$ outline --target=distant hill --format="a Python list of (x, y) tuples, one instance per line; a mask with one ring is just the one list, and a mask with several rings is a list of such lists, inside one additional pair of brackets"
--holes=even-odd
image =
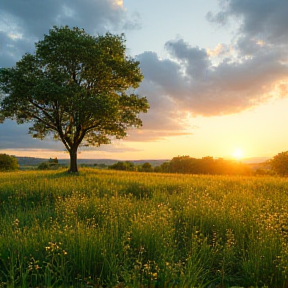
[(22, 166), (37, 166), (41, 163), (47, 161), (48, 159), (41, 158), (27, 157), (21, 157), (15, 156), (17, 160), (19, 165)]
[(262, 163), (272, 158), (270, 157), (252, 157), (248, 158), (245, 158), (241, 160), (241, 162), (249, 164), (252, 163)]
[[(43, 158), (25, 157), (20, 157), (16, 156), (17, 159), (20, 166), (37, 166), (41, 163), (50, 160), (48, 159)], [(84, 164), (90, 165), (99, 164), (112, 165), (118, 162), (119, 161), (125, 161), (125, 160), (105, 159), (78, 159), (78, 163), (79, 165)], [(140, 165), (146, 162), (149, 162), (154, 168), (154, 166), (158, 166), (165, 162), (169, 161), (168, 159), (165, 159), (161, 160), (126, 160), (128, 161), (133, 163), (137, 165)], [(68, 159), (58, 159), (59, 164), (68, 165), (69, 165), (70, 160)]]
[[(108, 166), (112, 165), (118, 162), (119, 161), (128, 161), (133, 163), (136, 165), (141, 165), (146, 162), (149, 162), (153, 167), (158, 166), (159, 166), (163, 163), (172, 160), (170, 159), (165, 159), (155, 160), (151, 159), (137, 160), (126, 160), (106, 159), (78, 159), (78, 163), (79, 165), (84, 164), (90, 165), (99, 164), (104, 164)], [(50, 160), (48, 159), (43, 158), (25, 157), (16, 157), (20, 166), (37, 166), (41, 163)], [(253, 157), (249, 158), (246, 158), (241, 160), (242, 163), (249, 164), (257, 164), (262, 163), (266, 161), (271, 158), (265, 157)], [(61, 164), (66, 165), (68, 166), (70, 161), (69, 159), (58, 159), (60, 165)]]

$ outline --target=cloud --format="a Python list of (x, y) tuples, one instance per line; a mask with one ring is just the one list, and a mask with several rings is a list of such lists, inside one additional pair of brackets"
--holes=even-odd
[(232, 48), (229, 46), (223, 43), (220, 44), (219, 44), (214, 48), (213, 49), (207, 48), (206, 50), (209, 57), (215, 57), (220, 56), (220, 57), (224, 56), (228, 56), (231, 52)]
[(122, 1), (112, 0), (84, 0), (80, 1), (76, 0), (54, 0), (44, 1), (32, 0), (27, 3), (20, 0), (16, 1), (1, 1), (1, 18), (6, 20), (3, 24), (12, 22), (14, 27), (17, 27), (18, 33), (36, 36), (37, 38), (42, 37), (44, 31), (45, 32), (54, 25), (65, 25), (78, 26), (94, 34), (100, 32), (109, 28), (122, 27), (126, 20), (126, 16)]
[[(39, 154), (41, 152), (46, 154), (50, 151), (58, 151), (67, 152), (64, 146), (61, 141), (57, 141), (52, 138), (54, 137), (47, 137), (43, 140), (33, 138), (28, 133), (30, 125), (28, 124), (23, 124), (19, 125), (15, 122), (11, 120), (6, 120), (4, 124), (0, 124), (0, 154), (2, 150), (3, 151), (15, 151), (18, 153), (27, 151), (26, 152), (35, 154)], [(105, 151), (111, 153), (115, 153), (138, 152), (142, 150), (131, 147), (127, 147), (125, 144), (121, 143), (117, 140), (116, 140), (111, 142), (113, 144), (106, 145), (102, 145), (99, 147), (79, 147), (79, 152), (87, 152), (91, 151), (98, 152)], [(128, 140), (132, 141), (131, 139)]]
[(99, 33), (102, 34), (109, 30), (118, 33), (123, 32), (123, 30), (139, 28), (139, 22), (135, 17), (131, 17), (123, 7), (123, 1), (117, 0), (56, 0), (41, 1), (33, 0), (27, 2), (19, 0), (13, 1), (0, 1), (0, 66), (4, 67), (14, 66), (16, 61), (19, 60), (24, 53), (34, 51), (34, 43), (43, 38), (43, 35), (47, 33), (54, 25), (67, 25), (74, 27), (84, 28), (86, 32), (95, 35)]
[[(138, 29), (140, 26), (138, 18), (136, 14), (131, 15), (125, 10), (122, 0), (50, 0), (44, 1), (32, 0), (28, 2), (18, 0), (13, 1), (0, 1), (0, 67), (12, 67), (27, 52), (33, 53), (35, 48), (34, 43), (43, 38), (43, 35), (48, 33), (49, 29), (56, 25), (68, 25), (71, 27), (76, 27), (84, 28), (86, 32), (95, 35), (99, 33), (102, 34), (109, 30), (118, 33), (132, 29)], [(0, 125), (0, 149), (56, 149), (63, 152), (64, 148), (61, 142), (48, 138), (43, 141), (37, 139), (33, 139), (28, 133), (29, 124), (19, 125), (12, 121), (7, 120), (5, 123)], [(121, 151), (113, 147), (114, 151)], [(99, 148), (100, 152), (103, 147)]]
[[(194, 115), (213, 116), (237, 113), (252, 108), (270, 100), (288, 96), (288, 19), (287, 15), (288, 7), (288, 2), (283, 0), (224, 0), (220, 0), (219, 12), (209, 12), (206, 17), (213, 25), (217, 24), (226, 29), (226, 25), (233, 24), (234, 33), (230, 43), (220, 43), (215, 48), (192, 46), (183, 39), (170, 40), (166, 42), (165, 47), (168, 56), (164, 60), (156, 52), (146, 51), (137, 56), (144, 78), (138, 90), (139, 94), (147, 97), (151, 108), (147, 114), (140, 114), (143, 121), (143, 128), (138, 131), (129, 131), (128, 141), (157, 141), (171, 136), (192, 134), (194, 127), (190, 125), (189, 116)], [(130, 16), (123, 6), (123, 1), (111, 0), (56, 0), (42, 1), (32, 0), (25, 4), (20, 0), (15, 1), (0, 1), (0, 66), (6, 66), (13, 65), (25, 52), (34, 50), (34, 42), (43, 37), (54, 24), (83, 27), (87, 32), (93, 34), (105, 31), (108, 27), (115, 30), (139, 28), (139, 22), (136, 14)], [(24, 134), (19, 132), (16, 145), (25, 145), (25, 141), (20, 142)], [(9, 130), (12, 126), (5, 123), (0, 129), (6, 126), (6, 136), (14, 130)], [(41, 145), (35, 142), (26, 145)], [(48, 141), (47, 147), (53, 143)]]
[[(144, 74), (144, 86), (150, 86), (151, 91), (157, 91), (158, 97), (155, 92), (151, 95), (147, 94), (149, 102), (155, 103), (153, 113), (162, 115), (162, 108), (165, 112), (166, 117), (170, 118), (176, 111), (184, 116), (188, 114), (210, 116), (237, 113), (256, 106), (275, 97), (282, 97), (287, 90), (288, 70), (287, 64), (283, 63), (284, 58), (281, 50), (256, 48), (250, 58), (240, 54), (236, 59), (232, 54), (229, 58), (224, 58), (215, 66), (211, 60), (207, 51), (198, 47), (192, 47), (182, 39), (177, 40), (167, 42), (166, 46), (171, 58), (162, 60), (154, 53), (146, 52), (138, 56), (140, 61), (142, 70)], [(281, 84), (281, 94), (276, 88)]]
[(207, 17), (210, 21), (225, 25), (229, 20), (237, 18), (240, 25), (239, 32), (251, 38), (259, 37), (264, 39), (270, 43), (275, 43), (279, 44), (288, 43), (287, 33), (288, 21), (287, 13), (288, 7), (288, 2), (283, 0), (264, 0), (266, 1), (256, 0), (252, 1), (246, 0), (221, 0), (220, 3), (221, 11), (216, 13), (208, 12)]
[(155, 104), (155, 111), (162, 116), (161, 108), (165, 109), (166, 123), (171, 123), (175, 110), (185, 118), (188, 115), (194, 115), (213, 116), (237, 113), (252, 108), (270, 100), (288, 96), (288, 40), (287, 36), (288, 22), (287, 12), (288, 2), (281, 0), (274, 1), (270, 0), (265, 1), (259, 0), (250, 1), (246, 0), (220, 1), (220, 11), (206, 14), (208, 20), (224, 27), (231, 21), (235, 28), (234, 35), (230, 43), (222, 43), (213, 48), (201, 48), (197, 46), (192, 46), (183, 39), (169, 40), (165, 45), (168, 55), (167, 59), (161, 59), (156, 53), (145, 52), (138, 56), (144, 76), (144, 87), (149, 86), (151, 91), (157, 91), (148, 96), (148, 100)]
[(30, 135), (28, 135), (30, 125), (28, 124), (17, 125), (17, 123), (11, 120), (5, 120), (4, 124), (0, 124), (0, 149), (32, 149), (30, 148), (37, 149), (55, 149), (64, 150), (64, 146), (61, 142), (53, 140), (51, 137), (46, 138), (44, 142), (39, 139), (35, 139)]
[[(169, 137), (182, 136), (189, 135), (193, 135), (192, 131), (187, 131), (183, 130), (183, 126), (182, 128), (181, 126), (179, 130), (173, 130), (173, 128), (168, 129), (164, 130), (157, 129), (149, 129), (145, 128), (145, 129), (132, 130), (128, 131), (128, 137), (124, 139), (124, 141), (129, 142), (155, 142), (167, 139)], [(191, 130), (196, 128), (197, 127), (192, 125)]]
[(197, 46), (198, 47), (192, 47), (187, 43), (185, 43), (183, 39), (179, 39), (174, 41), (169, 41), (165, 44), (166, 50), (170, 53), (171, 57), (182, 64), (180, 68), (185, 68), (184, 70), (187, 76), (192, 79), (201, 81), (205, 75), (210, 65), (211, 67), (211, 62), (207, 53), (206, 49), (201, 49)]

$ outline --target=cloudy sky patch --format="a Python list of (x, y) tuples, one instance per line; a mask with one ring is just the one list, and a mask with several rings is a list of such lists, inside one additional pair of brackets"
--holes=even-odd
[[(34, 43), (43, 38), (54, 25), (78, 26), (93, 35), (102, 34), (109, 30), (114, 33), (126, 33), (135, 37), (127, 38), (128, 52), (155, 45), (155, 50), (143, 50), (132, 57), (140, 61), (140, 66), (145, 78), (138, 90), (139, 94), (147, 97), (151, 108), (147, 114), (142, 114), (143, 126), (140, 131), (129, 131), (131, 142), (150, 142), (163, 140), (168, 137), (193, 135), (194, 128), (190, 121), (192, 117), (202, 116), (206, 117), (226, 115), (230, 115), (252, 109), (272, 100), (287, 97), (288, 87), (288, 16), (287, 18), (288, 2), (283, 0), (220, 0), (217, 7), (214, 0), (212, 5), (205, 6), (196, 1), (182, 1), (162, 7), (163, 1), (158, 2), (148, 9), (149, 2), (140, 4), (131, 1), (111, 0), (52, 0), (42, 1), (2, 0), (0, 4), (0, 67), (13, 67), (25, 52), (34, 53)], [(61, 143), (50, 140), (40, 141), (28, 137), (28, 125), (17, 126), (14, 122), (8, 121), (0, 126), (0, 149), (9, 148), (31, 148), (43, 147), (49, 149), (62, 149)], [(179, 31), (163, 41), (161, 52), (157, 41), (170, 31), (175, 31), (175, 26)], [(150, 26), (145, 21), (146, 16), (157, 32), (160, 27), (164, 32), (156, 38)], [(228, 32), (223, 39), (211, 40), (213, 33), (218, 35), (219, 31)], [(211, 32), (207, 33), (204, 21), (210, 24)], [(148, 25), (152, 34), (144, 34)], [(201, 15), (203, 22), (198, 22)], [(213, 7), (210, 11), (205, 7)], [(143, 32), (144, 37), (139, 37)], [(201, 43), (197, 44), (197, 38)], [(211, 46), (212, 41), (215, 45)]]

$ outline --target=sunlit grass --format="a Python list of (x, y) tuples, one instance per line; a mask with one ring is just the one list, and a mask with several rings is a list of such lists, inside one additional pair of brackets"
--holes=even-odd
[(60, 171), (0, 173), (0, 287), (161, 287), (268, 287), (286, 287), (288, 282), (288, 181), (284, 178), (268, 178), (209, 176), (196, 176), (169, 174), (160, 174), (84, 169), (76, 177)]

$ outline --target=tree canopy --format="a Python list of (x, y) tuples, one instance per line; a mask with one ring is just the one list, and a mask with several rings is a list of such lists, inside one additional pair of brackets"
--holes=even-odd
[(116, 170), (129, 171), (133, 171), (135, 170), (135, 166), (134, 163), (128, 161), (122, 162), (123, 161), (118, 161), (118, 162), (109, 166), (109, 169)]
[(110, 143), (112, 137), (120, 139), (126, 136), (126, 132), (129, 127), (140, 127), (142, 123), (139, 117), (139, 112), (147, 112), (149, 106), (145, 97), (140, 97), (133, 92), (139, 85), (143, 78), (138, 62), (125, 54), (126, 50), (124, 35), (114, 35), (107, 33), (103, 36), (99, 35), (95, 37), (87, 34), (84, 29), (54, 26), (44, 38), (36, 44), (35, 54), (26, 53), (14, 68), (0, 68), (0, 89), (5, 96), (0, 102), (0, 121), (4, 118), (16, 119), (19, 124), (26, 122), (32, 122), (29, 132), (34, 137), (42, 139), (49, 134), (53, 135), (55, 139), (61, 140), (70, 155), (70, 172), (77, 172), (77, 150), (80, 145), (97, 146)]
[(271, 165), (272, 170), (276, 172), (278, 174), (282, 176), (287, 176), (288, 174), (288, 151), (283, 152), (279, 153), (276, 155), (271, 159), (267, 162)]
[(246, 165), (240, 162), (230, 160), (226, 160), (222, 158), (215, 159), (209, 156), (203, 157), (201, 159), (188, 156), (178, 156), (174, 158), (167, 165), (167, 162), (161, 165), (165, 164), (165, 168), (167, 172), (177, 173), (200, 174), (223, 175), (249, 175), (251, 172), (250, 168)]
[(5, 154), (0, 154), (0, 171), (11, 171), (18, 170), (19, 167), (17, 159), (15, 157)]

